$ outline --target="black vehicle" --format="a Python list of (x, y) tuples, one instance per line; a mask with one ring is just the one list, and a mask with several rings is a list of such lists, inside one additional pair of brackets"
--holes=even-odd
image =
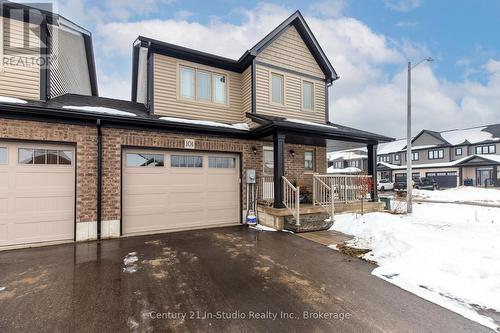
[[(395, 182), (394, 185), (394, 190), (397, 191), (406, 191), (407, 185), (406, 178), (403, 182), (403, 180)], [(414, 181), (413, 182), (414, 184)]]
[(431, 178), (425, 177), (423, 177), (418, 180), (415, 183), (414, 187), (417, 189), (431, 190), (435, 190), (438, 189), (438, 185), (437, 181)]

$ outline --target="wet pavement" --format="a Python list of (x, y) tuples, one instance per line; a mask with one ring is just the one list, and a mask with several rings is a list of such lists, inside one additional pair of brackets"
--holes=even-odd
[(364, 261), (348, 257), (319, 244), (288, 233), (260, 232), (241, 227), (205, 230), (176, 233), (0, 252), (0, 332), (66, 331), (93, 332), (313, 332), (389, 332), (492, 332), (484, 327), (405, 291), (370, 274), (374, 266)]

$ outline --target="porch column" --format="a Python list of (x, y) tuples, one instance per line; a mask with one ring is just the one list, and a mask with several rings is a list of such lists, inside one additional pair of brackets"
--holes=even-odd
[(275, 132), (273, 135), (274, 171), (274, 208), (284, 208), (283, 199), (283, 182), (282, 178), (284, 175), (284, 166), (285, 134), (278, 132)]
[(376, 202), (377, 201), (378, 201), (377, 178), (377, 145), (369, 144), (368, 146), (367, 144), (368, 156), (368, 174), (372, 176), (373, 181), (373, 185), (371, 195), (372, 201)]

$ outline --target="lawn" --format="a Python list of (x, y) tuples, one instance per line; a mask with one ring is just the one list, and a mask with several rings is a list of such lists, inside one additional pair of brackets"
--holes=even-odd
[(375, 262), (380, 266), (371, 273), (419, 296), (493, 329), (500, 328), (500, 208), (480, 207), (453, 203), (415, 203), (413, 215), (400, 215), (387, 213), (349, 214), (337, 215), (332, 229), (354, 236), (354, 239), (348, 242), (349, 246), (371, 250), (362, 257)]

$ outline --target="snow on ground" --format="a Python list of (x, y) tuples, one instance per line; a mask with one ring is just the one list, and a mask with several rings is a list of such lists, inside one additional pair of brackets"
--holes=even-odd
[(25, 104), (28, 102), (26, 101), (21, 99), (10, 97), (4, 96), (0, 96), (0, 103), (6, 103), (21, 104)]
[(63, 106), (63, 109), (69, 109), (81, 111), (91, 112), (96, 113), (100, 113), (112, 115), (125, 116), (136, 116), (136, 114), (130, 112), (122, 111), (111, 108), (104, 107), (84, 106)]
[(261, 231), (277, 231), (276, 229), (259, 224), (255, 224), (257, 225), (249, 225), (250, 228)]
[(479, 203), (496, 204), (500, 205), (500, 189), (494, 188), (483, 188), (463, 186), (464, 187), (460, 187), (444, 190), (435, 191), (419, 190), (413, 190), (413, 196), (419, 199), (432, 200), (448, 202), (466, 202)]
[(136, 263), (138, 261), (138, 257), (135, 255), (138, 253), (134, 252), (130, 252), (132, 253), (128, 253), (123, 260), (124, 264), (123, 272), (131, 273), (135, 273), (137, 271), (138, 267)]
[[(463, 316), (493, 329), (500, 329), (500, 322), (494, 322), (493, 318), (498, 318), (500, 311), (500, 208), (479, 207), (467, 205), (427, 203), (414, 203), (414, 213), (410, 216), (385, 213), (369, 213), (364, 215), (348, 214), (337, 215), (333, 229), (354, 236), (347, 244), (356, 247), (373, 250), (364, 255), (365, 259), (376, 261), (379, 265), (372, 274), (426, 299), (458, 313)], [(488, 317), (493, 312), (497, 313)]]
[(218, 127), (222, 127), (234, 129), (244, 130), (248, 131), (250, 129), (248, 125), (245, 123), (227, 124), (218, 122), (202, 120), (195, 120), (182, 118), (170, 117), (160, 117), (159, 119), (161, 120), (174, 122), (185, 123), (202, 125)]
[(5, 287), (0, 287), (0, 292), (6, 289)]

